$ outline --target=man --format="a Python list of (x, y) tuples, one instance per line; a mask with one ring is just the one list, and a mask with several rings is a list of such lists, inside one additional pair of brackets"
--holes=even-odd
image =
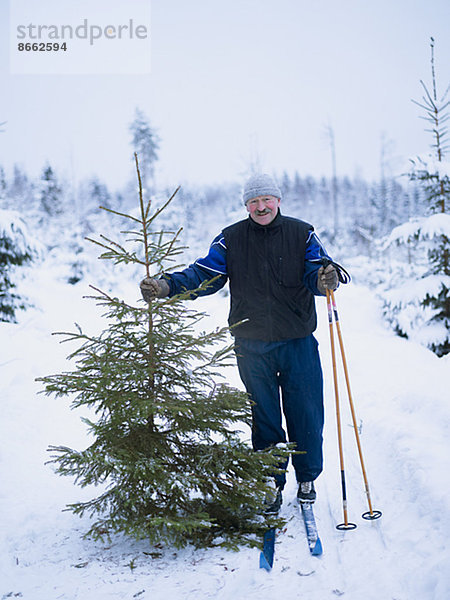
[[(252, 401), (252, 442), (254, 450), (262, 450), (287, 440), (283, 429), (280, 396), (287, 427), (289, 441), (294, 442), (299, 453), (291, 456), (298, 484), (297, 496), (300, 502), (315, 502), (316, 495), (313, 482), (322, 471), (323, 385), (318, 345), (312, 334), (317, 325), (314, 295), (326, 295), (326, 288), (335, 289), (339, 283), (337, 273), (332, 265), (322, 267), (322, 260), (328, 257), (311, 225), (300, 220), (284, 216), (280, 213), (281, 191), (270, 175), (259, 174), (251, 177), (244, 186), (243, 199), (249, 217), (226, 228), (212, 242), (207, 256), (198, 260), (183, 271), (166, 274), (159, 280), (146, 278), (141, 283), (142, 295), (147, 302), (197, 288), (204, 282), (217, 277), (208, 287), (192, 296), (211, 294), (222, 288), (229, 279), (231, 301), (229, 321), (235, 340), (235, 348), (240, 376)], [(275, 475), (275, 493), (266, 512), (278, 512), (282, 502), (282, 492), (286, 479), (284, 473)]]

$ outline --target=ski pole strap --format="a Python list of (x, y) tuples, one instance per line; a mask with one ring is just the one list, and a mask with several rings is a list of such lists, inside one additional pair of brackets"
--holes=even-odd
[(351, 282), (351, 277), (347, 270), (342, 266), (328, 258), (324, 257), (321, 262), (323, 267), (325, 268), (329, 265), (332, 265), (335, 269), (337, 273), (339, 281), (344, 284)]

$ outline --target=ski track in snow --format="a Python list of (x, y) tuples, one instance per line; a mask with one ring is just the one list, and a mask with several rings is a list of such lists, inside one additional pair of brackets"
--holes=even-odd
[[(41, 291), (38, 307), (23, 314), (18, 325), (1, 324), (2, 343), (0, 349), (2, 414), (0, 426), (0, 503), (1, 525), (0, 570), (0, 599), (19, 598), (26, 600), (180, 599), (185, 600), (267, 600), (275, 598), (321, 600), (340, 598), (347, 600), (447, 600), (450, 596), (449, 555), (447, 540), (449, 533), (448, 379), (450, 360), (438, 358), (424, 348), (395, 336), (382, 324), (375, 298), (369, 290), (351, 284), (336, 293), (356, 412), (361, 426), (361, 439), (372, 496), (373, 508), (384, 511), (381, 519), (371, 522), (360, 519), (367, 507), (343, 378), (340, 384), (349, 520), (358, 524), (356, 531), (340, 532), (334, 526), (343, 520), (328, 331), (324, 299), (318, 299), (319, 326), (317, 331), (325, 377), (326, 422), (324, 447), (326, 468), (317, 482), (316, 520), (325, 551), (320, 558), (309, 556), (302, 520), (295, 502), (296, 484), (290, 470), (282, 510), (288, 525), (278, 534), (274, 567), (269, 574), (259, 568), (259, 551), (245, 548), (236, 553), (217, 549), (205, 550), (158, 548), (117, 535), (106, 545), (81, 538), (89, 523), (61, 510), (67, 503), (92, 496), (93, 492), (75, 487), (70, 479), (57, 477), (46, 464), (48, 444), (82, 445), (86, 435), (78, 413), (69, 410), (67, 400), (36, 395), (40, 387), (34, 378), (65, 369), (65, 357), (71, 349), (50, 335), (53, 330), (72, 330), (75, 320), (88, 330), (99, 326), (98, 313), (89, 301), (80, 299), (87, 291), (82, 283), (74, 287), (56, 283), (41, 275), (36, 284)], [(212, 309), (211, 326), (225, 324), (228, 301), (220, 295), (196, 301), (196, 309)], [(227, 374), (231, 384), (241, 386), (235, 368)]]

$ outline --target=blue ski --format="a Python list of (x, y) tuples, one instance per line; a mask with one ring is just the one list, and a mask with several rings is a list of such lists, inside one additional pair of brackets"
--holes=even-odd
[(309, 549), (311, 554), (314, 556), (318, 556), (322, 554), (323, 550), (321, 541), (319, 537), (313, 510), (312, 503), (304, 503), (300, 503), (303, 518), (305, 525)]
[(270, 528), (264, 533), (263, 544), (263, 549), (260, 554), (260, 568), (263, 568), (269, 572), (272, 568), (274, 559), (275, 543), (276, 528)]
[[(301, 508), (302, 516), (304, 521), (308, 544), (311, 555), (316, 556), (320, 556), (323, 552), (323, 547), (318, 532), (313, 510), (312, 503), (299, 503)], [(260, 554), (260, 560), (259, 567), (269, 571), (273, 568), (275, 546), (276, 528), (270, 528), (264, 533), (263, 542), (263, 549)]]

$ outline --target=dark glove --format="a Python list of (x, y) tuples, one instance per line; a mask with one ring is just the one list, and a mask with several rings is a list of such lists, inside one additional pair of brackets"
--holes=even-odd
[(148, 303), (157, 298), (163, 298), (168, 296), (170, 289), (168, 283), (163, 279), (158, 280), (151, 278), (145, 278), (140, 282), (140, 287), (143, 299)]
[(324, 268), (323, 266), (319, 268), (318, 273), (317, 288), (321, 294), (326, 295), (326, 289), (335, 290), (338, 285), (338, 276), (336, 270), (331, 264)]

